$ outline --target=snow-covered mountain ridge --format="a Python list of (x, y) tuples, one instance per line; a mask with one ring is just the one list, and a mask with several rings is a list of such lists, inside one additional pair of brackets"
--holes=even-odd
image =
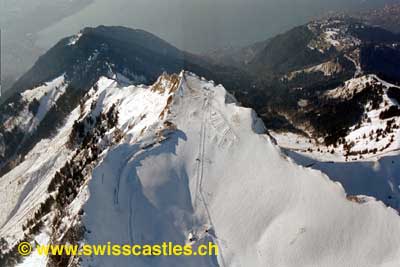
[(18, 102), (10, 103), (2, 111), (0, 118), (2, 124), (0, 127), (0, 169), (7, 163), (7, 159), (13, 158), (14, 151), (19, 150), (16, 148), (23, 144), (27, 138), (31, 138), (31, 136), (35, 131), (49, 111), (55, 106), (57, 101), (65, 92), (68, 85), (63, 74), (53, 80), (36, 87), (31, 90), (27, 90), (21, 94)]
[[(317, 140), (312, 140), (302, 135), (297, 135), (293, 133), (272, 133), (280, 146), (307, 155), (327, 161), (332, 160), (341, 162), (345, 161), (368, 160), (398, 152), (400, 148), (400, 109), (399, 102), (400, 88), (381, 79), (375, 75), (366, 75), (348, 80), (343, 85), (331, 90), (326, 91), (320, 100), (328, 103), (344, 101), (345, 102), (349, 101), (358, 95), (366, 99), (362, 118), (352, 126), (344, 137), (339, 139), (339, 142), (331, 145), (325, 145), (323, 139)], [(310, 109), (308, 100), (299, 100), (299, 109), (304, 112)], [(350, 105), (346, 108), (350, 111), (354, 107)], [(307, 126), (302, 129), (307, 133)]]
[[(372, 196), (382, 201), (386, 204), (396, 209), (400, 209), (400, 178), (399, 174), (400, 160), (400, 109), (399, 104), (400, 88), (379, 78), (375, 75), (365, 75), (357, 78), (350, 79), (342, 85), (334, 89), (326, 91), (321, 99), (329, 103), (344, 102), (342, 113), (332, 113), (331, 120), (339, 120), (351, 113), (356, 108), (354, 99), (364, 102), (361, 110), (362, 114), (360, 121), (355, 121), (344, 136), (340, 138), (338, 143), (326, 145), (323, 139), (315, 139), (299, 134), (284, 132), (270, 132), (280, 147), (284, 149), (288, 155), (301, 165), (322, 171), (333, 180), (341, 183), (350, 195), (365, 195)], [(310, 109), (308, 101), (304, 100), (298, 104), (302, 113)], [(321, 112), (326, 112), (321, 108)]]
[[(269, 129), (279, 132), (288, 132), (298, 134), (324, 145), (341, 146), (341, 141), (349, 136), (355, 128), (364, 123), (365, 111), (371, 101), (378, 102), (377, 98), (385, 98), (386, 85), (398, 88), (400, 79), (400, 35), (376, 26), (369, 25), (358, 19), (342, 15), (335, 15), (325, 18), (317, 19), (264, 41), (240, 50), (231, 50), (214, 57), (216, 61), (237, 66), (246, 70), (254, 76), (253, 85), (238, 91), (232, 90), (239, 101), (255, 109)], [(360, 89), (345, 98), (326, 97), (328, 92), (341, 90), (349, 85), (356, 85)], [(383, 140), (380, 144), (369, 149), (378, 153), (380, 148), (389, 143)], [(374, 78), (378, 79), (373, 86), (362, 81)], [(392, 106), (391, 115), (400, 114)], [(364, 158), (371, 154), (361, 149)], [(357, 150), (361, 147), (355, 147), (351, 150)], [(387, 122), (382, 120), (382, 124)]]
[(216, 258), (177, 257), (131, 258), (119, 257), (69, 258), (65, 257), (44, 259), (35, 254), (23, 260), (18, 266), (189, 266), (396, 266), (400, 259), (400, 219), (396, 211), (371, 198), (347, 197), (342, 187), (320, 172), (301, 167), (286, 158), (265, 132), (265, 126), (252, 110), (240, 107), (224, 88), (188, 72), (183, 72), (179, 75), (162, 75), (153, 86), (137, 86), (120, 83), (118, 79), (101, 78), (67, 118), (65, 123), (52, 138), (43, 140), (34, 147), (20, 164), (0, 179), (0, 237), (6, 241), (2, 260), (5, 266), (12, 266), (15, 256), (11, 250), (20, 240), (55, 243), (76, 242), (92, 244), (111, 242), (116, 244), (174, 242), (183, 244), (189, 242), (188, 236), (196, 236), (194, 246), (211, 240), (220, 246), (220, 255)]

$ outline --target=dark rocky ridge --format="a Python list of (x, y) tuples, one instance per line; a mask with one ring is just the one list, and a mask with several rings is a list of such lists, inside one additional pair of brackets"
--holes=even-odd
[[(65, 74), (67, 87), (65, 94), (60, 97), (57, 102), (46, 115), (35, 131), (28, 136), (16, 126), (14, 130), (0, 127), (0, 137), (5, 145), (5, 154), (0, 156), (0, 175), (10, 169), (41, 139), (50, 137), (59, 126), (61, 126), (66, 116), (74, 109), (85, 94), (101, 76), (110, 77), (117, 73), (122, 74), (134, 83), (152, 84), (163, 72), (178, 73), (183, 69), (193, 72), (205, 77), (227, 85), (233, 88), (239, 88), (244, 83), (250, 82), (242, 72), (231, 67), (219, 67), (191, 54), (181, 51), (154, 35), (142, 30), (135, 30), (123, 27), (100, 26), (95, 28), (86, 28), (81, 31), (79, 39), (77, 37), (64, 38), (39, 59), (31, 69), (17, 81), (9, 92), (14, 92), (0, 107), (0, 120), (1, 126), (9, 118), (16, 115), (25, 106), (29, 105), (31, 113), (35, 113), (35, 103), (25, 103), (22, 99), (20, 93), (26, 90), (34, 88)], [(235, 78), (232, 78), (232, 73), (236, 73)], [(76, 42), (71, 42), (76, 38)]]

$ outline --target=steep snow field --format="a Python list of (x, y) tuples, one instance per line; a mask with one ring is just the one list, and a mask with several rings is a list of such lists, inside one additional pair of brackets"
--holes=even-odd
[[(205, 266), (297, 266), (396, 267), (400, 261), (400, 218), (396, 211), (371, 198), (360, 201), (349, 201), (343, 188), (318, 171), (302, 167), (287, 158), (267, 135), (261, 121), (252, 110), (238, 106), (224, 88), (190, 73), (182, 72), (180, 76), (162, 76), (152, 87), (119, 85), (115, 80), (103, 78), (97, 84), (98, 89), (91, 90), (81, 113), (76, 109), (54, 139), (43, 141), (34, 148), (27, 160), (0, 179), (1, 236), (13, 243), (22, 235), (21, 223), (46, 195), (44, 184), (49, 182), (48, 174), (58, 168), (56, 159), (65, 161), (71, 153), (64, 147), (73, 122), (90, 114), (94, 116), (111, 110), (113, 106), (118, 110), (119, 118), (116, 127), (110, 128), (101, 142), (104, 147), (97, 164), (87, 176), (87, 180), (67, 209), (63, 224), (67, 228), (81, 220), (86, 229), (81, 242), (91, 244), (112, 242), (118, 244), (173, 242), (186, 244), (189, 236), (197, 236), (196, 245), (211, 240), (220, 246), (220, 255), (216, 257), (95, 257), (82, 259), (81, 266)], [(104, 145), (113, 134), (121, 137), (111, 146)], [(38, 258), (34, 255), (24, 260), (23, 267)], [(46, 222), (41, 231), (53, 236)], [(23, 191), (17, 184), (17, 177), (23, 177)], [(78, 216), (81, 207), (84, 212), (82, 217)], [(45, 261), (37, 261), (39, 267)]]
[(43, 119), (45, 115), (51, 108), (56, 102), (60, 96), (64, 93), (67, 86), (64, 75), (63, 75), (55, 79), (38, 87), (25, 91), (22, 95), (22, 101), (30, 103), (37, 100), (36, 108), (35, 112), (31, 113), (27, 104), (23, 110), (19, 112), (18, 116), (13, 117), (8, 120), (4, 123), (5, 128), (12, 129), (16, 126), (20, 128), (24, 132), (28, 134), (34, 130)]
[[(376, 104), (368, 103), (365, 108), (364, 117), (360, 123), (351, 127), (349, 132), (344, 139), (347, 144), (353, 144), (347, 152), (342, 145), (328, 147), (306, 137), (291, 133), (271, 133), (280, 147), (284, 148), (287, 154), (300, 165), (320, 170), (329, 176), (332, 180), (340, 182), (344, 187), (347, 193), (351, 195), (365, 195), (372, 196), (382, 201), (386, 204), (398, 210), (400, 209), (400, 132), (399, 127), (400, 119), (397, 115), (386, 119), (379, 116), (391, 107), (398, 107), (399, 103), (395, 99), (388, 97), (388, 88), (399, 88), (394, 85), (386, 82), (373, 75), (367, 75), (347, 81), (344, 85), (326, 93), (327, 97), (334, 98), (343, 98), (350, 97), (357, 92), (364, 90), (366, 84), (378, 83), (383, 85), (382, 101)], [(348, 151), (353, 154), (347, 156)]]
[(341, 183), (349, 195), (363, 195), (372, 196), (390, 206), (400, 211), (400, 155), (388, 155), (383, 157), (372, 159), (368, 161), (345, 162), (325, 161), (319, 161), (296, 152), (287, 150), (288, 155), (297, 163), (303, 166), (307, 166), (320, 171), (326, 174), (333, 180)]
[(41, 202), (44, 202), (47, 197), (46, 190), (51, 180), (55, 174), (65, 163), (73, 152), (65, 147), (73, 122), (79, 118), (78, 107), (69, 117), (65, 125), (52, 140), (48, 139), (39, 142), (25, 158), (23, 162), (11, 171), (0, 178), (0, 236), (9, 236), (17, 240), (22, 238), (22, 226), (29, 217), (32, 217)]

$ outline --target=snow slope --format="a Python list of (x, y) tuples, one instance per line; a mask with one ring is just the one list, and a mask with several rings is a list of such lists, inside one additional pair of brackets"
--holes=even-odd
[[(342, 86), (326, 92), (326, 96), (333, 99), (350, 98), (356, 93), (365, 90), (365, 84), (381, 84), (383, 88), (381, 101), (375, 104), (369, 103), (365, 106), (364, 115), (361, 121), (350, 128), (344, 139), (347, 144), (352, 144), (346, 152), (343, 144), (327, 146), (312, 139), (294, 133), (271, 133), (277, 142), (295, 162), (303, 166), (322, 171), (333, 180), (341, 183), (349, 195), (365, 195), (372, 196), (399, 211), (400, 206), (400, 166), (399, 162), (400, 154), (400, 131), (398, 127), (400, 123), (400, 119), (397, 115), (389, 118), (380, 118), (382, 112), (398, 105), (397, 100), (388, 97), (388, 88), (399, 88), (394, 85), (386, 82), (375, 75), (365, 75), (348, 81)], [(388, 127), (389, 123), (393, 127)]]
[[(110, 127), (99, 144), (103, 147), (98, 162), (90, 172), (75, 198), (64, 211), (63, 225), (67, 228), (81, 222), (87, 229), (80, 242), (92, 244), (112, 242), (117, 244), (134, 243), (154, 243), (169, 241), (186, 244), (190, 235), (198, 236), (197, 244), (211, 240), (220, 246), (220, 256), (216, 257), (104, 257), (82, 258), (81, 266), (267, 266), (321, 266), (382, 267), (397, 266), (400, 259), (400, 219), (397, 212), (370, 198), (360, 203), (348, 200), (342, 186), (318, 171), (301, 167), (285, 157), (265, 132), (264, 126), (252, 110), (240, 107), (234, 103), (223, 87), (183, 71), (180, 76), (162, 76), (152, 87), (119, 85), (115, 80), (103, 78), (98, 82), (98, 90), (90, 90), (83, 114), (72, 114), (66, 125), (52, 142), (49, 154), (61, 156), (65, 136), (73, 120), (106, 112), (115, 107), (118, 111), (118, 124), (114, 127)], [(14, 223), (26, 218), (24, 205), (41, 201), (36, 192), (47, 193), (36, 183), (27, 194), (14, 192), (23, 202), (13, 213), (13, 205), (0, 205), (3, 214), (8, 214), (0, 231), (0, 237), (6, 237), (10, 242), (18, 236), (19, 225)], [(20, 165), (0, 180), (1, 195), (9, 191), (5, 186), (19, 173), (26, 173), (33, 162)], [(111, 136), (120, 136), (111, 146), (104, 145)], [(62, 236), (63, 227), (59, 227), (50, 240)], [(43, 165), (46, 160), (35, 163), (43, 169), (50, 168)], [(41, 231), (49, 231), (48, 219)], [(40, 153), (39, 146), (30, 153)], [(34, 176), (26, 174), (28, 180), (34, 180)], [(84, 211), (82, 217), (78, 215), (80, 208)], [(39, 180), (45, 179), (39, 174)]]
[(29, 111), (29, 105), (25, 105), (24, 109), (20, 111), (18, 115), (11, 118), (5, 121), (4, 125), (6, 129), (12, 129), (16, 126), (20, 129), (27, 134), (32, 132), (39, 124), (43, 119), (46, 114), (57, 101), (60, 96), (65, 93), (67, 86), (64, 75), (62, 75), (49, 82), (35, 88), (26, 91), (22, 93), (22, 102), (31, 104), (34, 100), (37, 101), (37, 108), (36, 112)]
[(341, 162), (361, 160), (362, 161), (370, 161), (382, 157), (390, 155), (397, 155), (400, 149), (400, 116), (391, 116), (387, 118), (382, 118), (381, 115), (390, 108), (400, 107), (396, 100), (388, 97), (388, 88), (400, 88), (381, 79), (375, 75), (366, 75), (346, 81), (344, 85), (328, 91), (324, 94), (326, 98), (330, 100), (349, 99), (366, 89), (366, 85), (376, 85), (382, 89), (381, 98), (376, 104), (371, 100), (365, 105), (363, 115), (360, 121), (351, 127), (343, 140), (341, 144), (327, 146), (321, 142), (296, 134), (283, 132), (279, 133), (275, 132), (270, 133), (276, 140), (280, 147), (291, 150), (318, 161), (330, 161)]
[(77, 107), (68, 118), (64, 127), (60, 129), (57, 135), (51, 139), (46, 139), (39, 142), (25, 158), (25, 160), (15, 168), (0, 178), (0, 236), (10, 236), (14, 241), (23, 238), (22, 226), (28, 218), (32, 217), (35, 212), (40, 205), (48, 196), (46, 190), (55, 173), (62, 167), (73, 153), (65, 146), (74, 121), (78, 119), (79, 113)]
[(299, 164), (305, 166), (321, 171), (329, 176), (333, 180), (341, 183), (349, 195), (363, 195), (372, 196), (380, 200), (389, 206), (400, 211), (400, 154), (386, 155), (379, 158), (361, 161), (343, 162), (317, 160), (300, 153), (293, 151), (287, 150), (287, 154)]

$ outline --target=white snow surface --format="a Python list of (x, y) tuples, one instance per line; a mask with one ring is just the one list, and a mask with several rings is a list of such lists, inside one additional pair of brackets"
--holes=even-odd
[[(21, 262), (22, 263), (17, 264), (16, 267), (31, 267), (42, 266), (46, 266), (47, 262), (47, 258), (40, 255), (39, 254), (35, 249), (32, 254)], [(35, 241), (37, 244), (41, 244), (45, 245), (49, 243), (49, 237), (46, 233), (42, 233), (37, 236), (36, 235)]]
[[(85, 206), (85, 226), (91, 231), (86, 237), (86, 243), (100, 243), (110, 241), (114, 243), (155, 243), (169, 240), (185, 243), (189, 234), (194, 232), (200, 235), (205, 228), (211, 226), (216, 231), (216, 238), (211, 237), (221, 248), (222, 254), (218, 259), (219, 266), (395, 266), (399, 259), (399, 236), (392, 234), (400, 230), (399, 216), (394, 210), (385, 208), (381, 203), (371, 201), (361, 205), (347, 201), (342, 187), (332, 182), (319, 172), (304, 169), (285, 159), (279, 151), (266, 136), (256, 134), (253, 129), (256, 117), (251, 111), (225, 102), (226, 93), (223, 87), (214, 85), (187, 73), (181, 87), (183, 94), (175, 95), (169, 119), (177, 125), (177, 131), (171, 134), (167, 140), (149, 149), (141, 150), (136, 143), (123, 143), (111, 150), (95, 170), (88, 188), (90, 196)], [(187, 258), (130, 258), (87, 258), (83, 265), (108, 266), (126, 266), (133, 263), (143, 266), (215, 266), (211, 259)], [(139, 114), (127, 110), (135, 98), (126, 96), (121, 104), (124, 110), (121, 126), (127, 123), (126, 119), (135, 120)], [(153, 101), (159, 102), (157, 95)]]
[[(400, 260), (400, 217), (396, 211), (371, 198), (361, 204), (347, 200), (343, 187), (318, 171), (302, 167), (287, 158), (264, 132), (264, 126), (253, 111), (226, 100), (231, 98), (223, 87), (182, 71), (178, 83), (164, 74), (154, 86), (123, 86), (112, 80), (103, 77), (98, 83), (98, 91), (92, 90), (85, 105), (85, 112), (101, 113), (115, 104), (119, 112), (118, 128), (123, 134), (123, 139), (117, 144), (103, 152), (101, 160), (91, 175), (90, 181), (70, 207), (71, 214), (82, 207), (85, 212), (82, 219), (87, 231), (82, 242), (92, 244), (111, 242), (115, 244), (151, 244), (165, 241), (186, 244), (191, 234), (200, 237), (195, 245), (211, 240), (220, 247), (219, 257), (95, 257), (82, 259), (81, 266), (186, 266), (255, 266), (306, 266), (397, 267)], [(48, 181), (46, 173), (58, 167), (54, 158), (65, 160), (69, 154), (62, 143), (78, 114), (79, 106), (70, 117), (67, 123), (53, 140), (46, 140), (33, 149), (29, 158), (0, 180), (1, 237), (17, 238), (23, 220), (27, 215), (27, 209), (40, 201), (45, 192), (42, 184)], [(15, 179), (22, 175), (30, 186), (21, 191)], [(215, 234), (207, 234), (204, 230), (212, 228)], [(91, 103), (96, 103), (95, 110), (89, 110)], [(21, 204), (7, 199), (22, 199)]]
[(78, 119), (79, 115), (79, 108), (76, 108), (67, 119), (65, 126), (60, 129), (56, 136), (51, 139), (45, 139), (41, 141), (31, 150), (22, 163), (0, 178), (0, 237), (5, 237), (11, 245), (23, 237), (22, 225), (26, 222), (27, 219), (31, 218), (40, 205), (45, 201), (48, 195), (46, 190), (55, 173), (62, 167), (72, 154), (71, 150), (67, 149), (65, 145), (67, 141), (74, 121)]
[(365, 108), (364, 117), (360, 124), (352, 126), (345, 139), (347, 143), (353, 143), (351, 152), (362, 152), (346, 157), (342, 144), (336, 147), (324, 145), (304, 136), (292, 133), (271, 132), (279, 146), (283, 148), (290, 158), (300, 165), (322, 171), (333, 180), (341, 183), (349, 195), (366, 195), (375, 197), (394, 209), (400, 210), (400, 129), (394, 129), (386, 135), (377, 137), (376, 131), (385, 129), (388, 121), (393, 120), (395, 125), (400, 125), (400, 117), (385, 119), (379, 117), (380, 113), (392, 106), (398, 105), (397, 101), (389, 98), (387, 94), (387, 88), (398, 87), (380, 79), (374, 75), (365, 75), (348, 81), (342, 86), (327, 92), (327, 97), (334, 98), (349, 98), (355, 93), (365, 89), (365, 84), (381, 83), (384, 87), (383, 100), (377, 107), (373, 108), (370, 103)]
[(80, 32), (78, 33), (70, 38), (70, 39), (68, 43), (69, 46), (73, 46), (74, 45), (79, 41), (83, 34), (84, 33)]
[[(328, 161), (342, 162), (351, 161), (369, 161), (381, 158), (386, 156), (399, 154), (400, 148), (400, 129), (393, 129), (384, 135), (377, 136), (377, 131), (385, 130), (389, 121), (394, 121), (392, 125), (400, 125), (400, 117), (393, 117), (385, 119), (380, 119), (380, 114), (390, 107), (400, 105), (395, 100), (388, 97), (387, 92), (388, 88), (393, 87), (400, 88), (393, 84), (387, 82), (374, 75), (366, 75), (346, 81), (344, 85), (328, 91), (324, 95), (331, 99), (349, 99), (366, 88), (366, 84), (379, 84), (383, 86), (382, 100), (377, 107), (373, 107), (371, 103), (367, 103), (364, 109), (364, 116), (359, 123), (350, 127), (349, 132), (344, 138), (347, 143), (354, 143), (350, 150), (356, 154), (345, 157), (344, 145), (332, 146), (326, 146), (321, 142), (319, 143), (312, 139), (298, 134), (283, 132), (270, 132), (280, 147), (294, 151), (306, 157), (314, 159), (321, 162)], [(373, 152), (374, 148), (377, 151)]]
[(341, 65), (334, 61), (329, 61), (322, 63), (305, 69), (294, 71), (283, 77), (289, 80), (292, 80), (300, 75), (310, 73), (314, 73), (318, 72), (323, 74), (324, 76), (328, 77), (341, 72), (343, 70), (342, 69)]
[[(29, 102), (36, 98), (38, 100), (42, 99), (43, 96), (50, 94), (54, 95), (55, 93), (56, 92), (51, 92), (57, 87), (61, 87), (62, 85), (65, 81), (65, 76), (63, 75), (59, 77), (58, 77), (51, 81), (43, 85), (23, 92), (22, 95), (24, 99), (25, 100)], [(61, 88), (56, 88), (59, 89)]]
[[(47, 113), (56, 103), (60, 96), (64, 94), (66, 89), (68, 85), (65, 81), (65, 76), (61, 75), (53, 80), (35, 88), (28, 90), (24, 91), (21, 95), (24, 102), (27, 103), (17, 116), (12, 117), (7, 120), (4, 124), (5, 128), (10, 130), (17, 126), (23, 132), (27, 134), (32, 132), (39, 124), (44, 118)], [(34, 100), (38, 101), (38, 106), (36, 114), (32, 114), (29, 110), (29, 105)]]

